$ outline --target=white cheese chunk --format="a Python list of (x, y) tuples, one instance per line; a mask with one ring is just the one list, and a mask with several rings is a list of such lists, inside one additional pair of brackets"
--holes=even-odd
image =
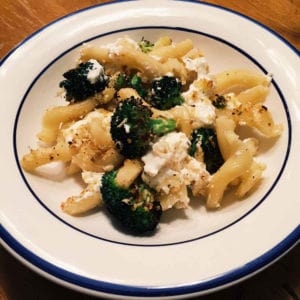
[(199, 195), (204, 193), (204, 191), (208, 183), (210, 176), (205, 167), (204, 163), (199, 162), (194, 158), (188, 155), (188, 150), (190, 146), (190, 142), (184, 133), (178, 132), (171, 132), (160, 138), (153, 146), (151, 151), (141, 158), (144, 163), (145, 163), (142, 177), (145, 182), (159, 193), (159, 196), (163, 209), (167, 209), (173, 206), (177, 208), (185, 208), (188, 206), (189, 200), (187, 189), (189, 185), (193, 190), (195, 187), (195, 194)]
[(107, 80), (107, 76), (105, 74), (104, 69), (102, 65), (98, 63), (98, 61), (94, 59), (90, 59), (88, 62), (92, 63), (92, 67), (89, 70), (87, 76), (87, 78), (91, 84), (95, 84), (98, 80), (103, 81)]

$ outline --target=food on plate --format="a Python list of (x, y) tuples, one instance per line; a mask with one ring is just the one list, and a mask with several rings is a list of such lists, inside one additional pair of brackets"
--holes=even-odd
[(57, 161), (65, 163), (67, 175), (72, 176), (80, 172), (86, 186), (79, 195), (71, 195), (61, 203), (61, 209), (69, 215), (79, 215), (98, 207), (106, 207), (111, 216), (126, 230), (134, 234), (142, 234), (155, 230), (163, 212), (169, 209), (184, 209), (189, 207), (191, 195), (197, 199), (204, 198), (208, 209), (221, 208), (225, 190), (235, 189), (236, 198), (244, 198), (261, 180), (266, 165), (256, 158), (259, 148), (259, 142), (253, 135), (242, 139), (236, 128), (246, 126), (267, 138), (279, 137), (283, 129), (282, 125), (275, 122), (270, 111), (265, 104), (269, 91), (271, 76), (243, 69), (230, 69), (217, 74), (211, 74), (203, 53), (188, 39), (175, 43), (169, 36), (163, 36), (153, 43), (143, 38), (138, 42), (128, 37), (120, 38), (110, 44), (96, 46), (85, 44), (81, 47), (77, 64), (71, 69), (66, 71), (58, 85), (63, 92), (64, 104), (46, 109), (38, 139), (44, 143), (23, 156), (21, 163), (25, 171), (34, 172), (41, 166)]

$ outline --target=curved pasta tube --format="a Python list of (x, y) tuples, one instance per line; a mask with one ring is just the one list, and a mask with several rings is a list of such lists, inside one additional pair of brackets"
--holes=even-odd
[(230, 157), (212, 177), (208, 189), (208, 195), (206, 204), (208, 208), (216, 208), (220, 207), (222, 198), (225, 190), (229, 183), (245, 173), (245, 171), (249, 169), (252, 163), (252, 156), (249, 152), (245, 151), (239, 151)]
[(63, 142), (59, 142), (61, 143), (58, 143), (54, 146), (45, 148), (31, 149), (29, 153), (23, 156), (22, 160), (21, 161), (22, 168), (27, 171), (32, 171), (38, 167), (46, 164), (51, 162), (58, 161), (67, 162), (71, 160), (73, 154), (68, 144)]
[(242, 197), (251, 189), (261, 176), (263, 169), (262, 165), (255, 162), (253, 158), (257, 151), (257, 140), (253, 138), (249, 138), (242, 141), (234, 131), (236, 126), (235, 122), (231, 119), (225, 116), (222, 116), (216, 119), (216, 129), (219, 147), (225, 161), (225, 162), (221, 167), (212, 177), (208, 190), (207, 207), (211, 208), (215, 208), (219, 207), (226, 187), (231, 183), (240, 183), (236, 193), (238, 197)]
[(265, 165), (261, 163), (259, 163), (253, 160), (253, 161), (250, 168), (240, 177), (240, 183), (235, 193), (236, 196), (240, 198), (244, 197), (254, 186), (261, 178), (264, 170), (265, 170)]
[(230, 70), (224, 71), (220, 73), (215, 75), (216, 83), (216, 93), (221, 95), (232, 92), (238, 93), (244, 90), (252, 88), (257, 85), (268, 86), (270, 81), (268, 77), (248, 70), (237, 69), (235, 70)]
[(168, 36), (163, 36), (159, 38), (158, 39), (155, 43), (153, 49), (153, 50), (164, 46), (168, 46), (172, 44), (172, 39)]
[(86, 114), (94, 109), (99, 102), (95, 99), (89, 99), (84, 101), (72, 104), (65, 106), (59, 106), (50, 108), (45, 111), (42, 122), (42, 131), (38, 134), (38, 138), (42, 141), (49, 144), (53, 143), (56, 140), (61, 124), (77, 120), (82, 116)]
[(94, 59), (102, 63), (109, 63), (113, 61), (109, 55), (109, 50), (108, 48), (104, 48), (91, 46), (83, 46), (80, 51), (80, 61), (87, 61), (91, 59)]
[(98, 148), (102, 150), (106, 150), (114, 147), (115, 145), (110, 134), (110, 116), (113, 114), (109, 112), (104, 110), (97, 110), (101, 113), (100, 117), (94, 118), (93, 117), (89, 123), (89, 124), (88, 128), (91, 135), (91, 138), (94, 143)]
[(101, 180), (103, 173), (83, 172), (82, 177), (83, 181), (87, 184), (86, 188), (80, 192), (80, 194), (76, 196), (72, 196), (68, 198), (63, 202), (61, 203), (61, 207), (64, 212), (71, 215), (78, 215), (84, 213), (93, 209), (102, 204), (102, 197), (100, 191)]
[(278, 124), (274, 123), (273, 119), (271, 114), (265, 106), (258, 104), (257, 104), (253, 106), (251, 110), (252, 118), (246, 120), (246, 122), (248, 126), (256, 128), (257, 130), (263, 134), (268, 137), (274, 137), (279, 136), (282, 132), (283, 128), (282, 124)]
[(118, 92), (118, 100), (124, 100), (131, 97), (137, 98), (141, 98), (140, 97), (136, 90), (132, 88), (121, 88)]
[(90, 190), (88, 187), (82, 191), (78, 196), (74, 196), (70, 197), (65, 201), (61, 203), (61, 209), (66, 213), (72, 215), (77, 215), (82, 214), (91, 210), (100, 205), (102, 202), (100, 191), (98, 191)]
[(151, 57), (152, 56), (156, 56), (160, 58), (165, 60), (169, 58), (179, 58), (185, 55), (191, 50), (193, 49), (193, 42), (189, 39), (187, 39), (174, 45), (169, 45), (165, 46), (157, 47), (150, 52)]
[(238, 148), (241, 142), (238, 135), (234, 132), (236, 125), (236, 123), (231, 119), (225, 116), (221, 116), (216, 119), (216, 131), (218, 143), (220, 150), (222, 155), (225, 160), (229, 158), (234, 151)]
[(269, 111), (268, 108), (260, 103), (252, 104), (248, 102), (248, 103), (240, 105), (238, 108), (233, 111), (234, 115), (233, 118), (242, 125), (246, 125), (255, 129), (259, 131), (259, 132), (267, 137), (276, 137), (281, 135), (283, 128), (282, 124), (277, 124), (273, 121), (272, 115)]
[(243, 91), (236, 96), (237, 100), (241, 103), (243, 104), (249, 102), (253, 104), (266, 102), (265, 101), (267, 96), (268, 96), (269, 92), (269, 88), (265, 86), (261, 85), (258, 85)]

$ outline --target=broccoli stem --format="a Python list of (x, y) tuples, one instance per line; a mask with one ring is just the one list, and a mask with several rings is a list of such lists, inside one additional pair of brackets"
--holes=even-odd
[(176, 121), (173, 119), (150, 119), (150, 126), (154, 134), (160, 136), (173, 131), (176, 129)]

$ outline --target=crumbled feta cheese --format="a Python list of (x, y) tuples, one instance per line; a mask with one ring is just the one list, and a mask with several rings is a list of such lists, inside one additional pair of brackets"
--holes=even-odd
[(188, 57), (184, 57), (183, 60), (184, 63), (186, 68), (191, 71), (195, 71), (197, 73), (197, 77), (199, 78), (203, 76), (208, 74), (208, 65), (206, 60), (205, 57), (198, 57), (194, 59), (192, 59)]
[(194, 158), (188, 155), (188, 150), (190, 146), (190, 142), (184, 133), (178, 132), (173, 132), (165, 135), (158, 140), (153, 146), (151, 151), (141, 158), (144, 163), (144, 171), (142, 175), (144, 181), (157, 191), (159, 194), (161, 199), (165, 199), (163, 206), (166, 209), (174, 206), (178, 208), (188, 207), (189, 199), (187, 189), (188, 186), (194, 188), (198, 195), (202, 194), (206, 187), (210, 176), (203, 163), (199, 162)]
[(191, 121), (192, 121), (193, 128), (198, 128), (204, 125), (210, 125), (214, 123), (216, 117), (215, 108), (211, 103), (210, 101), (198, 101), (191, 105), (183, 104), (187, 107)]
[(193, 128), (194, 127), (200, 127), (204, 125), (210, 125), (214, 123), (216, 116), (215, 108), (212, 103), (207, 96), (202, 93), (201, 89), (197, 88), (195, 85), (191, 84), (189, 90), (181, 94), (185, 100), (183, 105), (188, 111), (191, 120), (194, 124)]
[(104, 173), (100, 173), (88, 171), (83, 171), (82, 174), (82, 178), (85, 183), (89, 186), (89, 191), (93, 191), (95, 192), (99, 191), (99, 190), (101, 186), (101, 180)]
[(142, 157), (142, 161), (145, 163), (144, 170), (145, 173), (151, 176), (155, 176), (159, 171), (165, 164), (173, 162), (174, 163), (179, 162), (185, 158), (187, 152), (190, 145), (190, 141), (189, 141), (184, 133), (171, 132), (171, 133), (165, 135), (158, 140), (152, 147), (152, 151)]
[(107, 76), (105, 74), (103, 66), (100, 64), (94, 59), (90, 59), (88, 62), (92, 63), (92, 67), (89, 70), (87, 76), (87, 78), (91, 84), (95, 84), (98, 80), (102, 81), (107, 80)]

